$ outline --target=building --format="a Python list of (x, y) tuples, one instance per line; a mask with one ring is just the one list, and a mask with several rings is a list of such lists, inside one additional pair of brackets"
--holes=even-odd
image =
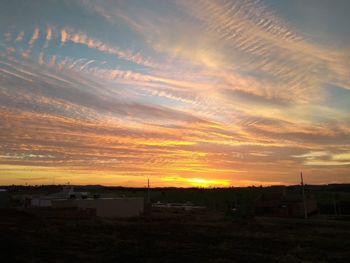
[(71, 187), (64, 187), (62, 192), (49, 195), (32, 198), (30, 205), (35, 208), (49, 208), (65, 211), (72, 211), (76, 210), (85, 211), (90, 215), (92, 210), (97, 217), (113, 218), (124, 218), (140, 216), (144, 211), (144, 198), (130, 198), (126, 197), (114, 198), (99, 198), (99, 196), (90, 197), (88, 192), (77, 192)]
[(100, 217), (109, 218), (127, 218), (140, 216), (144, 211), (144, 198), (131, 198), (124, 197), (120, 198), (100, 198), (94, 199), (90, 198), (86, 199), (70, 199), (52, 200), (52, 208), (59, 208), (76, 207), (83, 210), (87, 209), (96, 211), (96, 216)]
[(305, 211), (308, 216), (318, 213), (318, 209), (317, 202), (314, 196), (310, 194), (305, 194), (305, 208), (302, 194), (288, 193), (284, 190), (280, 191), (264, 192), (255, 202), (254, 206), (256, 215), (278, 217), (284, 217), (301, 218), (305, 216)]

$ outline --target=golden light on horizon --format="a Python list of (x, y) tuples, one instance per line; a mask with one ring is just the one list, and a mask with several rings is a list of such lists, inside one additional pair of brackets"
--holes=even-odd
[(230, 181), (228, 180), (214, 179), (194, 178), (174, 177), (165, 177), (161, 179), (166, 182), (169, 182), (177, 186), (181, 186), (206, 188), (211, 187), (229, 187), (230, 185)]

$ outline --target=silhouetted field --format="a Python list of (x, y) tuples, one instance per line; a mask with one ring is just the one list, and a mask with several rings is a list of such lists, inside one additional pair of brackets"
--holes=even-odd
[(0, 230), (2, 242), (1, 253), (2, 262), (333, 262), (347, 262), (350, 257), (350, 222), (304, 220), (300, 219), (235, 219), (217, 211), (177, 212), (157, 211), (148, 216), (130, 220), (58, 220), (38, 218), (25, 213), (12, 210), (3, 210), (0, 214)]
[[(234, 207), (239, 208), (240, 212), (249, 216), (253, 213), (252, 208), (255, 199), (264, 192), (275, 191), (282, 188), (291, 193), (301, 193), (300, 186), (277, 186), (275, 187), (252, 187), (232, 188), (214, 188), (210, 189), (196, 188), (152, 188), (150, 192), (150, 198), (153, 203), (158, 201), (168, 203), (179, 203), (190, 202), (196, 205), (204, 206), (214, 210), (227, 211)], [(316, 197), (321, 214), (334, 214), (334, 206), (335, 202), (340, 214), (350, 214), (350, 184), (336, 184), (332, 185), (305, 185), (306, 193), (311, 193)], [(92, 194), (98, 194), (105, 197), (127, 196), (132, 197), (146, 197), (147, 193), (147, 188), (141, 188), (112, 187), (96, 186), (77, 186), (76, 189), (90, 192)], [(24, 194), (37, 195), (48, 194), (58, 192), (62, 190), (62, 186), (18, 186), (8, 187), (10, 193), (14, 195), (26, 195)]]

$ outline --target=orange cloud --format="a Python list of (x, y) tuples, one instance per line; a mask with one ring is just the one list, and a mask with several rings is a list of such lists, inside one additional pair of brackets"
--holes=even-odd
[(32, 46), (37, 40), (39, 37), (39, 32), (40, 34), (39, 28), (35, 28), (32, 36), (28, 43), (28, 45)]

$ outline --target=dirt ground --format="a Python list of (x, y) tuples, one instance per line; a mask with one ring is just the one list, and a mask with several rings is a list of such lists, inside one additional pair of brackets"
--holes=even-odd
[(347, 262), (350, 257), (350, 222), (309, 220), (249, 219), (235, 219), (212, 212), (190, 213), (177, 213), (161, 212), (135, 219), (123, 220), (104, 220), (100, 219), (80, 220), (64, 220), (50, 219), (29, 215), (24, 212), (8, 210), (0, 212), (1, 262), (333, 262)]

